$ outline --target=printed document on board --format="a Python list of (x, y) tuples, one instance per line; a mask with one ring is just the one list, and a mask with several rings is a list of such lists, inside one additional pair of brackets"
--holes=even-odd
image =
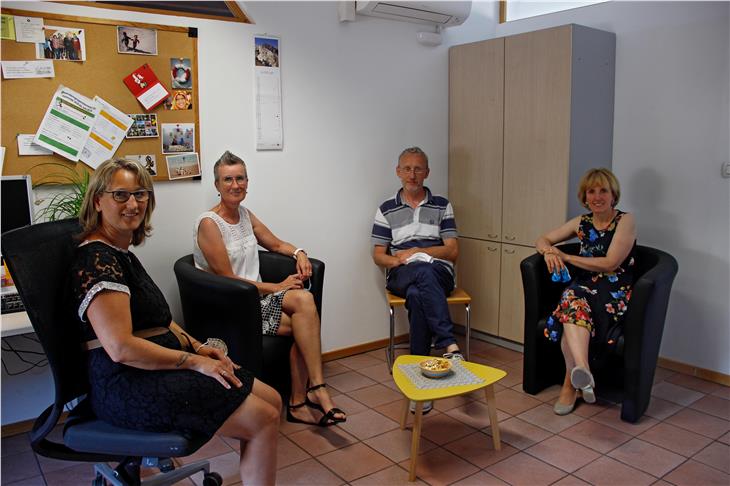
[(98, 115), (79, 158), (82, 162), (95, 169), (106, 160), (112, 158), (133, 122), (132, 118), (97, 96), (94, 99)]
[(48, 107), (40, 126), (36, 132), (34, 143), (50, 150), (74, 162), (78, 160), (82, 149), (85, 145), (95, 121), (97, 114), (97, 107), (94, 101), (60, 84)]

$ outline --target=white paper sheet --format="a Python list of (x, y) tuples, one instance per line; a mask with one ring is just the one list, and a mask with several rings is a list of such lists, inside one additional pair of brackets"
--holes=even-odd
[(45, 42), (43, 27), (44, 23), (43, 18), (15, 16), (14, 21), (17, 42), (22, 42), (41, 43)]
[(18, 152), (19, 156), (50, 155), (54, 152), (34, 143), (35, 134), (20, 134), (17, 136)]
[(119, 147), (133, 121), (131, 117), (116, 108), (97, 96), (94, 101), (98, 115), (79, 158), (80, 161), (95, 169), (103, 162), (111, 158)]
[(54, 94), (34, 139), (34, 143), (46, 148), (74, 162), (78, 160), (80, 153), (88, 138), (97, 115), (96, 104), (90, 99), (60, 84), (58, 89)]
[(254, 36), (255, 52), (255, 84), (256, 126), (256, 150), (281, 150), (283, 146), (283, 128), (281, 96), (280, 58), (279, 39), (271, 37), (258, 37)]
[(5, 79), (45, 78), (55, 78), (55, 72), (53, 62), (49, 60), (41, 60), (39, 61), (2, 61), (2, 74)]
[(165, 89), (161, 84), (162, 83), (157, 83), (148, 90), (138, 97), (138, 99), (145, 109), (147, 110), (162, 100), (166, 99), (168, 97), (168, 93)]

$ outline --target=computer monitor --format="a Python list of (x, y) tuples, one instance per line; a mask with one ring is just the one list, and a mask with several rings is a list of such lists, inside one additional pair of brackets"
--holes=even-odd
[(5, 232), (14, 229), (29, 225), (33, 223), (33, 194), (30, 174), (20, 176), (2, 176), (0, 179), (0, 195), (1, 201), (0, 212), (1, 216), (0, 225), (0, 232)]

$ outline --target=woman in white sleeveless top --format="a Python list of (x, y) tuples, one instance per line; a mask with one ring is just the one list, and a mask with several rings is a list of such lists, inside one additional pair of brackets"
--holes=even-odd
[[(279, 239), (250, 211), (241, 204), (247, 195), (248, 181), (246, 166), (242, 159), (226, 151), (214, 165), (215, 185), (220, 194), (220, 202), (196, 220), (194, 232), (194, 259), (197, 267), (216, 274), (243, 280), (255, 285), (261, 297), (263, 333), (271, 335), (292, 335), (295, 341), (290, 356), (292, 383), (292, 393), (287, 409), (287, 420), (292, 422), (327, 426), (346, 421), (345, 413), (334, 406), (325, 384), (322, 369), (319, 315), (311, 293), (303, 289), (304, 282), (312, 275), (312, 267), (304, 250)], [(257, 244), (268, 250), (295, 258), (297, 272), (278, 283), (265, 283), (260, 280)]]

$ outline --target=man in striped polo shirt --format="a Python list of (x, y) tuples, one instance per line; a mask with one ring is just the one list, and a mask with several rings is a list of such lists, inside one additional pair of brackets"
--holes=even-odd
[(437, 349), (446, 349), (445, 357), (463, 359), (453, 334), (453, 324), (450, 317), (446, 298), (454, 288), (454, 264), (458, 255), (457, 231), (452, 206), (446, 198), (434, 194), (422, 184), (429, 174), (427, 155), (418, 147), (412, 147), (404, 150), (399, 157), (396, 172), (403, 186), (394, 197), (384, 202), (377, 210), (371, 236), (374, 263), (387, 269), (387, 287), (389, 291), (406, 299), (410, 326), (410, 353), (420, 355), (429, 355), (432, 341)]

